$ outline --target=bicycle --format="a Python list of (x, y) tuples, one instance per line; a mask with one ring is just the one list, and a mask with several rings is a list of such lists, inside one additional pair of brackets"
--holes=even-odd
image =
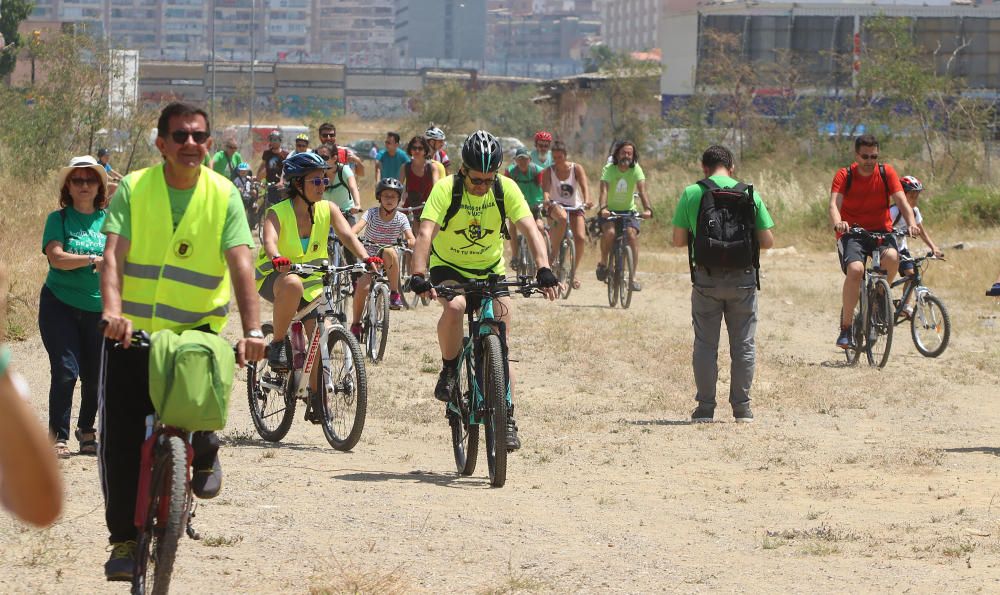
[[(520, 276), (533, 277), (537, 271), (536, 264), (528, 246), (528, 244), (524, 234), (518, 234), (517, 254), (512, 260), (512, 265), (517, 275)], [(548, 243), (548, 236), (546, 231), (544, 236), (547, 247)], [(549, 229), (546, 223), (545, 230)]]
[[(294, 264), (291, 272), (304, 277), (317, 272), (322, 273), (324, 289), (318, 297), (295, 313), (286, 338), (286, 349), (291, 355), (290, 370), (271, 369), (267, 359), (248, 364), (248, 399), (252, 421), (262, 439), (272, 442), (281, 441), (290, 429), (298, 399), (306, 404), (305, 420), (321, 425), (325, 438), (334, 449), (348, 451), (357, 444), (364, 427), (367, 405), (367, 377), (361, 348), (351, 333), (345, 328), (335, 312), (335, 277), (350, 272), (364, 272), (364, 264), (344, 266)], [(310, 394), (309, 382), (318, 359), (321, 363), (320, 391), (314, 400)], [(314, 312), (318, 314), (313, 334), (307, 338), (302, 319)], [(269, 322), (261, 326), (266, 340), (273, 336), (273, 324)]]
[[(190, 465), (194, 454), (191, 442), (191, 433), (184, 429), (161, 424), (156, 413), (146, 416), (145, 439), (141, 446), (140, 471), (134, 519), (137, 530), (136, 560), (133, 572), (131, 593), (138, 595), (146, 593), (163, 594), (168, 593), (177, 549), (182, 531), (194, 540), (201, 539), (190, 523), (194, 515), (193, 495), (190, 483)], [(130, 340), (130, 349), (149, 349), (151, 345), (150, 334), (140, 330), (132, 333)], [(112, 349), (122, 348), (122, 344), (116, 341), (111, 344)]]
[[(404, 246), (402, 238), (397, 242), (397, 251), (399, 254), (399, 280), (400, 294), (407, 309), (414, 309), (419, 305), (427, 306), (431, 302), (428, 297), (415, 296), (411, 298), (406, 296), (410, 293), (410, 279), (412, 275), (410, 268), (410, 260), (412, 257), (412, 248)], [(414, 214), (422, 211), (423, 205), (420, 206), (400, 208), (398, 210), (407, 215), (413, 228), (419, 230), (419, 218)]]
[(631, 303), (635, 273), (634, 256), (631, 248), (628, 244), (625, 226), (629, 221), (639, 218), (639, 214), (633, 211), (626, 213), (613, 213), (603, 220), (615, 223), (615, 238), (606, 263), (606, 279), (609, 306), (613, 308), (620, 302), (622, 309), (628, 309)]
[(439, 296), (449, 300), (459, 295), (481, 296), (482, 301), (478, 310), (467, 312), (468, 331), (463, 340), (458, 362), (459, 380), (445, 411), (451, 431), (453, 451), (458, 474), (468, 476), (475, 472), (479, 443), (479, 426), (483, 425), (486, 444), (486, 455), (491, 486), (500, 488), (505, 484), (507, 469), (507, 419), (513, 412), (506, 341), (503, 326), (494, 310), (495, 300), (503, 290), (514, 289), (525, 297), (541, 292), (536, 283), (525, 277), (510, 282), (500, 275), (491, 275), (485, 279), (458, 284), (438, 285), (434, 287)]
[(341, 324), (346, 324), (346, 312), (348, 308), (348, 301), (353, 298), (354, 286), (351, 269), (347, 262), (343, 246), (338, 237), (331, 231), (328, 240), (328, 254), (330, 266), (338, 272), (334, 273), (332, 294), (334, 299), (331, 304), (334, 317), (338, 319)]
[[(568, 299), (573, 289), (573, 280), (576, 275), (576, 248), (571, 224), (573, 212), (585, 213), (584, 205), (573, 207), (561, 205), (567, 215), (566, 228), (564, 236), (560, 244), (557, 257), (552, 259), (552, 269), (559, 282), (559, 293), (563, 299)], [(568, 259), (569, 265), (565, 264)]]
[[(386, 347), (389, 328), (390, 290), (383, 270), (376, 273), (370, 273), (372, 281), (366, 300), (361, 321), (362, 323), (361, 342), (365, 347), (365, 353), (369, 360), (375, 363), (382, 361)], [(386, 250), (393, 246), (385, 246)], [(365, 282), (364, 277), (359, 282)]]
[[(933, 294), (930, 289), (923, 285), (923, 273), (930, 260), (945, 260), (937, 257), (932, 252), (917, 258), (901, 255), (901, 260), (911, 260), (914, 264), (913, 277), (904, 276), (892, 283), (891, 287), (903, 286), (901, 299), (893, 300), (895, 307), (893, 319), (896, 326), (909, 319), (911, 337), (918, 352), (925, 357), (938, 357), (946, 350), (950, 339), (950, 318), (942, 300)], [(907, 315), (905, 308), (911, 297), (915, 295), (912, 311)]]
[(845, 235), (851, 235), (872, 241), (875, 247), (872, 252), (870, 265), (865, 269), (860, 288), (858, 303), (855, 309), (851, 329), (851, 345), (844, 351), (848, 364), (854, 365), (859, 361), (861, 352), (865, 353), (869, 365), (881, 369), (886, 365), (891, 348), (894, 323), (894, 314), (891, 302), (890, 286), (887, 280), (887, 272), (881, 268), (881, 255), (879, 249), (892, 234), (891, 232), (873, 232), (857, 227), (851, 227)]

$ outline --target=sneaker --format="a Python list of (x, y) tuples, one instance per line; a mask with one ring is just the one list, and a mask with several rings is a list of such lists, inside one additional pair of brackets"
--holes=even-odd
[(986, 291), (986, 296), (996, 297), (1000, 297), (1000, 282), (999, 282), (992, 285), (990, 289)]
[(836, 346), (842, 349), (847, 349), (851, 347), (851, 327), (842, 328), (836, 342)]
[(390, 292), (390, 310), (399, 310), (403, 308), (403, 302), (401, 296), (398, 292)]
[(709, 423), (714, 421), (714, 406), (703, 403), (699, 403), (695, 410), (692, 412), (691, 419), (692, 423)]
[(598, 263), (596, 270), (596, 276), (598, 281), (604, 282), (607, 277), (607, 266), (602, 263)]
[(310, 406), (304, 418), (305, 420), (314, 424), (319, 424), (323, 423), (323, 414), (321, 397), (319, 392), (310, 394)]
[(454, 391), (457, 387), (458, 379), (458, 372), (456, 368), (450, 366), (444, 365), (441, 371), (435, 388), (434, 395), (437, 400), (444, 402), (449, 402)]
[(360, 342), (363, 330), (363, 325), (360, 322), (356, 323), (351, 323), (350, 331), (355, 338)]
[(269, 347), (267, 357), (269, 367), (276, 370), (285, 370), (290, 367), (286, 341), (282, 340), (281, 342), (272, 342)]
[(912, 318), (913, 313), (914, 309), (912, 305), (908, 304), (908, 305), (904, 306), (901, 312), (902, 316), (906, 319)]
[(521, 448), (521, 442), (519, 439), (517, 426), (513, 416), (508, 416), (507, 425), (507, 451), (514, 451)]
[(754, 418), (749, 403), (745, 403), (745, 404), (733, 406), (733, 413), (736, 423), (752, 423)]
[(104, 567), (107, 581), (131, 581), (133, 577), (135, 562), (136, 541), (130, 541), (111, 543), (112, 549), (111, 554)]
[(634, 292), (640, 292), (641, 290), (641, 284), (636, 280), (632, 280), (631, 285), (631, 290)]
[(195, 496), (202, 499), (211, 499), (218, 495), (222, 484), (222, 473), (221, 464), (218, 457), (219, 441), (216, 432), (195, 432), (192, 436), (192, 445), (194, 452), (194, 457), (192, 461), (192, 471), (191, 486)]

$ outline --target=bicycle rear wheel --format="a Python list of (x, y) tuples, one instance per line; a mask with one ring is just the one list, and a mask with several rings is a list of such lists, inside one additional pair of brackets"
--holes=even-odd
[(503, 487), (506, 481), (507, 463), (507, 406), (506, 391), (507, 381), (500, 338), (493, 334), (483, 337), (482, 344), (483, 351), (481, 365), (482, 388), (484, 396), (484, 409), (482, 419), (485, 426), (485, 435), (490, 481), (492, 487)]
[(866, 351), (870, 365), (880, 368), (884, 367), (888, 360), (891, 347), (894, 324), (894, 318), (889, 285), (885, 279), (877, 279), (872, 285), (869, 294), (869, 310), (865, 330), (865, 335), (867, 340)]
[(917, 351), (926, 357), (938, 357), (944, 352), (948, 345), (950, 338), (950, 317), (942, 301), (929, 293), (917, 296), (911, 318), (911, 336)]
[[(247, 389), (249, 410), (255, 428), (262, 439), (273, 442), (281, 441), (288, 432), (294, 418), (296, 402), (291, 385), (293, 375), (288, 371), (275, 371), (271, 369), (266, 357), (260, 361), (247, 363)], [(273, 327), (271, 323), (265, 323), (262, 328), (266, 343), (270, 344), (273, 334)], [(286, 336), (286, 353), (291, 353), (291, 346)]]
[(360, 439), (366, 418), (367, 402), (367, 381), (363, 352), (353, 336), (340, 325), (335, 325), (330, 329), (328, 341), (329, 366), (323, 365), (322, 406), (324, 436), (334, 449), (347, 451), (354, 447)]
[(389, 327), (389, 287), (383, 283), (377, 283), (372, 291), (372, 296), (369, 303), (371, 311), (367, 313), (366, 322), (366, 352), (370, 360), (374, 363), (382, 361), (386, 349)]
[(607, 289), (609, 305), (612, 309), (617, 305), (618, 297), (618, 284), (616, 280), (616, 269), (615, 265), (618, 249), (617, 247), (613, 247), (608, 257), (606, 268), (607, 268), (605, 281), (607, 285)]
[(631, 302), (633, 291), (633, 283), (635, 276), (634, 258), (631, 246), (625, 245), (623, 253), (624, 253), (623, 264), (620, 275), (620, 286), (619, 290), (621, 307), (628, 310)]
[[(452, 403), (457, 405), (458, 412), (454, 411), (456, 405), (449, 404), (447, 412), (451, 433), (454, 457), (458, 473), (464, 476), (468, 476), (474, 473), (477, 462), (479, 439), (479, 425), (470, 424), (470, 414), (473, 404), (474, 390), (471, 358), (463, 357), (460, 362), (458, 369), (459, 373), (459, 381), (452, 397)], [(467, 336), (463, 345), (463, 353), (470, 340)]]
[(179, 539), (185, 528), (190, 507), (187, 479), (187, 444), (178, 436), (164, 436), (154, 450), (154, 458), (145, 526), (140, 530), (137, 541), (136, 560), (133, 577), (132, 592), (141, 595), (147, 593), (158, 595), (168, 593)]

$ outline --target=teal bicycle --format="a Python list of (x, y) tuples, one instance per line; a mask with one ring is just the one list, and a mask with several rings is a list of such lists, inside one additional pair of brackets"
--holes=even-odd
[(536, 283), (525, 276), (511, 281), (499, 275), (492, 275), (485, 279), (462, 283), (433, 286), (438, 296), (449, 300), (460, 295), (482, 299), (478, 309), (467, 309), (468, 333), (464, 338), (458, 364), (459, 380), (446, 407), (446, 415), (450, 426), (455, 461), (459, 475), (468, 476), (475, 472), (479, 445), (479, 425), (483, 426), (491, 487), (501, 487), (505, 484), (507, 468), (507, 421), (513, 410), (509, 377), (508, 353), (504, 325), (495, 311), (496, 298), (513, 290), (526, 297), (541, 292)]

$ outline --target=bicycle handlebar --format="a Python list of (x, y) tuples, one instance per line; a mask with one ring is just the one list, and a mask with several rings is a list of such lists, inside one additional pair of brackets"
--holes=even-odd
[(289, 273), (305, 277), (318, 272), (325, 274), (329, 273), (352, 272), (366, 272), (365, 264), (362, 262), (357, 262), (354, 264), (338, 267), (334, 267), (327, 264), (322, 265), (302, 264), (292, 264)]
[(491, 275), (485, 279), (471, 280), (460, 284), (434, 285), (433, 288), (439, 296), (449, 300), (460, 295), (470, 294), (494, 297), (503, 289), (513, 289), (524, 297), (528, 297), (533, 294), (542, 292), (542, 288), (538, 286), (537, 282), (526, 276), (520, 276), (513, 280), (509, 280), (499, 275)]

